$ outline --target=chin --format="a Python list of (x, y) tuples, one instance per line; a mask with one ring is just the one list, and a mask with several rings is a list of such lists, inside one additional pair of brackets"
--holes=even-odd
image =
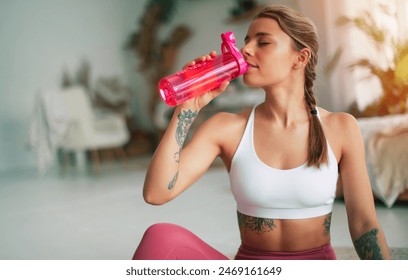
[(253, 88), (257, 88), (262, 87), (262, 84), (258, 81), (254, 80), (256, 79), (251, 79), (251, 78), (245, 75), (244, 75), (242, 80), (245, 86)]

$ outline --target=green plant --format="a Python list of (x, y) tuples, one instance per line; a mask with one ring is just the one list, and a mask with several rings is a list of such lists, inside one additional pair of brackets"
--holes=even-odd
[[(340, 16), (336, 22), (338, 26), (351, 26), (356, 28), (368, 37), (374, 45), (379, 54), (383, 54), (389, 49), (391, 53), (391, 59), (387, 61), (385, 67), (376, 60), (368, 58), (360, 58), (349, 66), (352, 69), (359, 68), (363, 68), (368, 70), (371, 76), (378, 78), (382, 85), (383, 93), (381, 97), (365, 108), (364, 113), (365, 116), (377, 116), (407, 112), (408, 86), (408, 38), (404, 39), (398, 39), (387, 29), (378, 25), (371, 11), (364, 11), (360, 16), (354, 17)], [(383, 16), (390, 16), (395, 18), (395, 14), (390, 13), (388, 8), (384, 6), (378, 6)], [(338, 60), (342, 52), (340, 49), (335, 55), (335, 60)]]

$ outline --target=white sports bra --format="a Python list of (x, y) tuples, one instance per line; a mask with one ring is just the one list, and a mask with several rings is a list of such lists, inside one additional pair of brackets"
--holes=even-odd
[(310, 167), (305, 164), (295, 168), (283, 170), (270, 167), (260, 160), (256, 154), (253, 141), (254, 119), (255, 106), (252, 111), (248, 120), (243, 136), (232, 160), (231, 167), (229, 174), (232, 192), (237, 204), (237, 209), (240, 213), (251, 216), (257, 217), (277, 219), (303, 219), (321, 216), (330, 213), (332, 210), (335, 197), (337, 178), (338, 180), (338, 164), (335, 156), (328, 142), (328, 164), (323, 164), (318, 168), (314, 166)]

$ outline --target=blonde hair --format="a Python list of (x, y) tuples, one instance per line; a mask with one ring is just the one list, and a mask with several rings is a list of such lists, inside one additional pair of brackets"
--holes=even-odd
[(323, 163), (328, 163), (326, 138), (320, 121), (316, 111), (316, 100), (314, 96), (313, 84), (316, 77), (316, 73), (315, 68), (317, 64), (319, 44), (317, 37), (317, 30), (313, 23), (306, 17), (302, 14), (288, 7), (277, 5), (273, 5), (264, 8), (258, 12), (254, 19), (259, 18), (270, 18), (276, 21), (284, 32), (291, 37), (295, 49), (300, 50), (307, 48), (311, 52), (309, 60), (305, 68), (305, 83), (304, 87), (306, 103), (311, 114), (309, 129), (308, 146), (308, 156), (307, 165), (319, 167)]

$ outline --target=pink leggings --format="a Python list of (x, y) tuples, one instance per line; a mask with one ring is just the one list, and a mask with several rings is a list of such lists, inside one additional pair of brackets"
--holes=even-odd
[[(207, 244), (193, 233), (180, 226), (172, 224), (161, 223), (150, 226), (146, 231), (140, 243), (133, 256), (132, 260), (229, 260), (226, 256), (216, 250)], [(273, 252), (260, 250), (241, 245), (235, 259), (240, 260), (320, 260), (337, 259), (331, 244), (308, 250), (292, 252)]]
[(161, 223), (150, 226), (146, 231), (132, 259), (135, 260), (228, 260), (228, 258), (207, 244), (191, 232), (180, 226), (172, 224)]

